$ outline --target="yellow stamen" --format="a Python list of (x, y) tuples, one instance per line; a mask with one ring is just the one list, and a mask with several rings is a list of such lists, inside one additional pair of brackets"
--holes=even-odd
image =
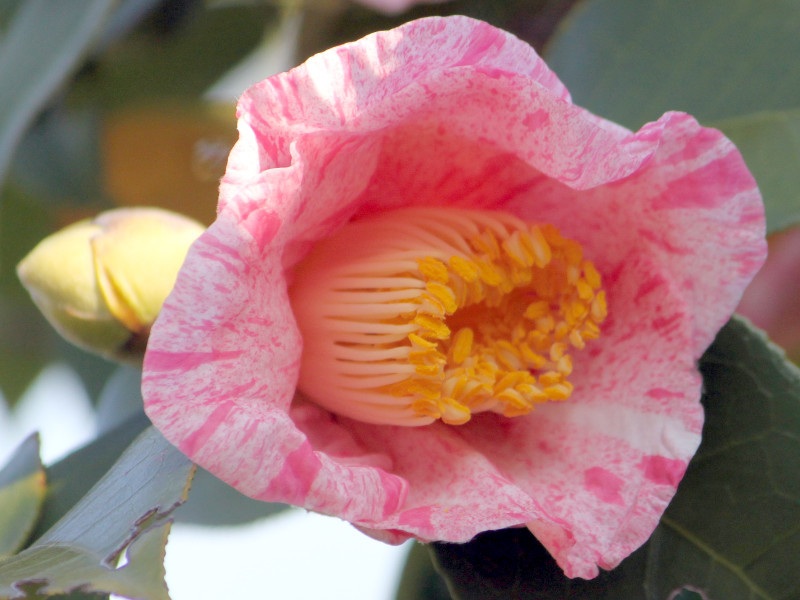
[(576, 241), (563, 238), (553, 225), (528, 224), (507, 213), (436, 208), (416, 208), (395, 211), (346, 225), (340, 232), (320, 243), (297, 268), (290, 298), (304, 344), (299, 386), (312, 400), (336, 413), (374, 424), (423, 425), (438, 420), (455, 426), (468, 422), (473, 414), (487, 411), (514, 418), (529, 413), (541, 402), (567, 400), (572, 394), (573, 353), (598, 336), (608, 310), (599, 274)]

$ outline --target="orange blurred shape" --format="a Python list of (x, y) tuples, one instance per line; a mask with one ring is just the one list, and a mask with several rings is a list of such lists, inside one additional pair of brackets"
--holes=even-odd
[(235, 110), (233, 105), (205, 106), (193, 104), (186, 106), (172, 104), (141, 106), (122, 109), (109, 115), (101, 136), (106, 191), (117, 206), (158, 206), (192, 217), (205, 224), (209, 224), (215, 219), (219, 180), (224, 174), (228, 153), (238, 137), (235, 125)]

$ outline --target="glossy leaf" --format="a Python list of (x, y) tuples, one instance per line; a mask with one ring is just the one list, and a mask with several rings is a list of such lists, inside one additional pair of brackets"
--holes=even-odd
[(652, 600), (695, 599), (689, 592), (701, 592), (711, 600), (793, 600), (800, 597), (800, 580), (797, 576), (797, 550), (800, 546), (800, 371), (785, 360), (782, 352), (742, 319), (734, 318), (723, 329), (700, 363), (706, 389), (703, 401), (706, 412), (703, 442), (676, 495), (650, 541), (615, 568), (590, 581), (567, 579), (546, 551), (525, 528), (484, 533), (465, 545), (432, 544), (433, 555), (456, 600), (513, 598), (543, 600), (607, 600), (629, 598)]
[(0, 389), (7, 400), (13, 405), (44, 366), (53, 358), (57, 335), (45, 321), (18, 280), (15, 269), (17, 262), (46, 235), (52, 228), (48, 214), (29, 197), (14, 186), (6, 185), (2, 190), (2, 200), (0, 204)]
[(39, 437), (35, 434), (28, 437), (17, 449), (9, 461), (0, 471), (0, 558), (12, 554), (22, 546), (32, 530), (38, 515), (45, 493), (45, 473), (39, 455)]
[(141, 413), (136, 417), (128, 420), (47, 468), (48, 494), (33, 536), (37, 538), (41, 536), (70, 510), (74, 508), (90, 489), (102, 478), (142, 431), (148, 427), (150, 421)]
[(143, 411), (143, 402), (141, 392), (141, 369), (130, 366), (118, 366), (107, 380), (100, 393), (96, 409), (96, 421), (98, 434), (102, 435), (125, 423), (129, 419), (140, 416)]
[(187, 502), (175, 514), (175, 521), (208, 525), (226, 526), (243, 524), (280, 513), (289, 508), (287, 504), (258, 501), (246, 496), (205, 470), (198, 467)]
[(203, 7), (175, 7), (174, 13), (187, 12), (172, 28), (140, 27), (103, 53), (92, 71), (79, 78), (70, 90), (69, 99), (83, 106), (114, 108), (144, 102), (151, 103), (157, 98), (196, 98), (255, 47), (277, 14), (277, 8), (263, 3), (251, 3), (247, 6), (215, 9)]
[(737, 145), (758, 183), (765, 202), (768, 228), (772, 233), (800, 222), (800, 110), (788, 111), (772, 111), (753, 114), (713, 123), (720, 129)]
[(643, 3), (639, 0), (588, 0), (579, 4), (562, 23), (547, 49), (545, 58), (569, 89), (575, 102), (607, 118), (635, 129), (670, 110), (690, 112), (702, 122), (729, 118), (759, 111), (793, 109), (800, 106), (800, 67), (796, 58), (800, 53), (800, 4), (794, 0), (727, 0), (675, 0)]
[(425, 545), (415, 542), (411, 547), (402, 573), (394, 600), (451, 600), (445, 581), (434, 568), (429, 550)]
[(0, 45), (0, 93), (0, 182), (17, 143), (28, 125), (51, 95), (75, 68), (96, 37), (115, 4), (114, 0), (74, 0), (60, 4), (57, 11), (49, 0), (29, 0), (18, 7)]
[[(185, 499), (194, 466), (157, 432), (151, 428), (141, 434), (115, 465), (81, 501), (37, 541), (18, 555), (0, 561), (0, 597), (21, 598), (29, 594), (48, 595), (66, 593), (74, 590), (114, 593), (130, 598), (160, 600), (169, 598), (164, 581), (163, 555), (169, 526), (167, 516)], [(122, 567), (114, 568), (124, 552), (126, 562)]]

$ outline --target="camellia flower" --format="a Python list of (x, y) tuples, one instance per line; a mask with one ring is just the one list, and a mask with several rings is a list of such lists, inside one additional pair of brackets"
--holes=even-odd
[(699, 443), (703, 421), (697, 360), (727, 319), (765, 255), (763, 206), (755, 183), (731, 142), (682, 113), (671, 113), (633, 133), (573, 105), (566, 89), (530, 47), (506, 32), (464, 17), (423, 19), (328, 51), (247, 90), (238, 105), (240, 138), (230, 156), (215, 223), (195, 242), (152, 332), (142, 380), (146, 409), (156, 426), (190, 458), (254, 499), (291, 503), (348, 520), (370, 535), (395, 544), (409, 538), (463, 542), (486, 530), (527, 525), (570, 577), (595, 577), (599, 567), (611, 568), (649, 538)]

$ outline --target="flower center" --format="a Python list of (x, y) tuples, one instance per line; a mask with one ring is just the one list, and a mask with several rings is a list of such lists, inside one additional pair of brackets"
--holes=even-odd
[(337, 234), (319, 243), (298, 267), (291, 293), (292, 306), (305, 344), (298, 388), (319, 404), (333, 412), (369, 423), (401, 425), (426, 425), (438, 419), (453, 425), (466, 423), (474, 412), (492, 411), (510, 417), (528, 414), (538, 403), (569, 399), (574, 386), (567, 380), (573, 369), (571, 353), (599, 335), (599, 325), (606, 317), (606, 302), (600, 276), (577, 242), (562, 237), (554, 226), (530, 224), (504, 212), (437, 208), (409, 208), (345, 225)]

